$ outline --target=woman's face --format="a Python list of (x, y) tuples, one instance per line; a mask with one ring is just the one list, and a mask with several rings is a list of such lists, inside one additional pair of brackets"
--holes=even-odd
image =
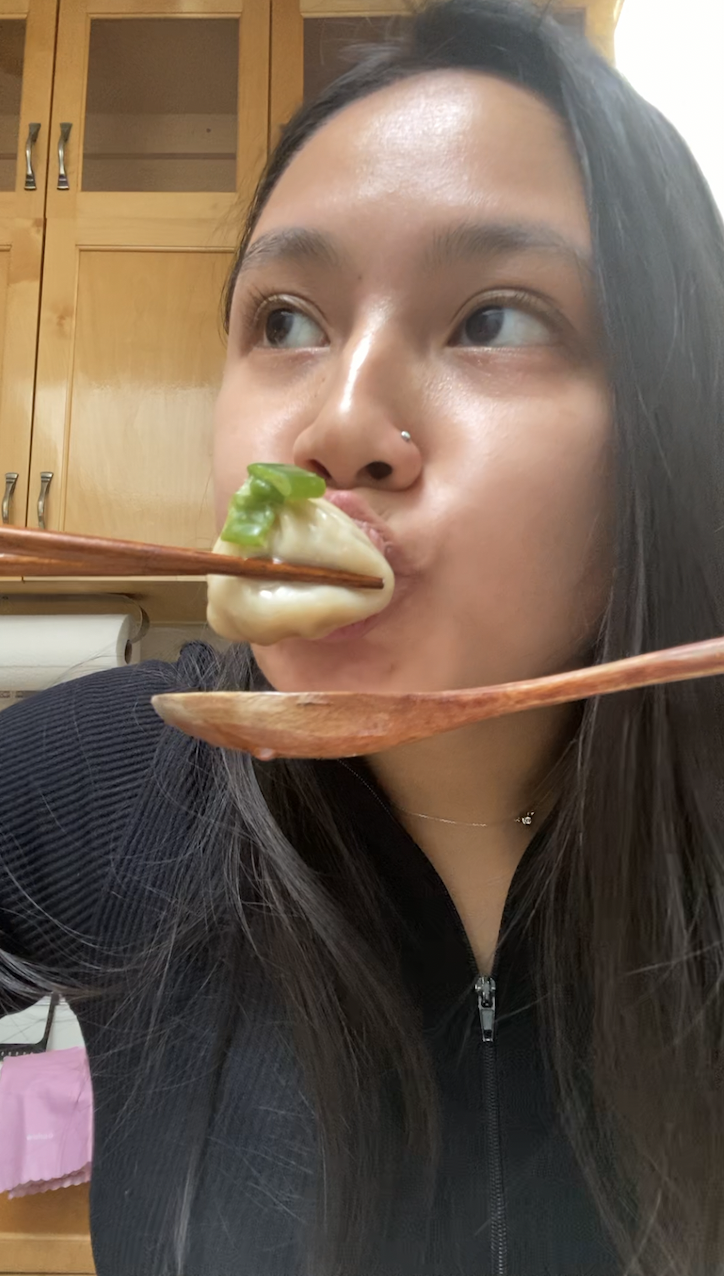
[(610, 404), (599, 351), (589, 263), (590, 229), (580, 177), (559, 119), (535, 96), (488, 75), (439, 71), (398, 83), (345, 108), (306, 143), (276, 185), (255, 230), (235, 291), (225, 376), (216, 409), (215, 482), (219, 525), (252, 460), (292, 462), (324, 474), (329, 496), (354, 517), (379, 529), (398, 581), (391, 606), (360, 630), (318, 641), (290, 640), (254, 652), (267, 678), (279, 689), (436, 690), (542, 675), (580, 662), (599, 622), (609, 585)]

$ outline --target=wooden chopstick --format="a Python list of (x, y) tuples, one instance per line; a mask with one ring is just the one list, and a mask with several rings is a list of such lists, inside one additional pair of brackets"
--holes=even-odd
[(382, 589), (384, 584), (380, 578), (312, 565), (287, 563), (271, 559), (237, 557), (148, 543), (10, 527), (0, 527), (0, 577), (31, 574), (35, 576), (184, 576), (226, 575), (289, 582), (325, 584), (365, 589)]

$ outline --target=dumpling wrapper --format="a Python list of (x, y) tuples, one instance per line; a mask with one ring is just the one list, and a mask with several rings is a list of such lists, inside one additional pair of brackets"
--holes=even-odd
[(213, 552), (240, 557), (273, 557), (289, 562), (333, 567), (383, 578), (383, 590), (362, 590), (324, 585), (284, 583), (227, 576), (208, 576), (207, 621), (218, 635), (234, 641), (268, 646), (290, 637), (318, 639), (341, 627), (366, 619), (386, 608), (394, 592), (394, 574), (384, 555), (374, 546), (362, 528), (338, 508), (321, 498), (284, 504), (280, 508), (266, 548), (259, 552), (219, 539)]

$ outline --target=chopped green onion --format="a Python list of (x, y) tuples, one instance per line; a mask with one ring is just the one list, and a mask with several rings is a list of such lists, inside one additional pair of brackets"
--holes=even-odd
[(249, 477), (242, 487), (232, 496), (226, 521), (221, 534), (222, 540), (250, 548), (265, 548), (280, 506), (288, 501), (301, 501), (322, 496), (327, 488), (325, 482), (320, 476), (299, 467), (274, 463), (253, 463), (247, 467)]
[(285, 499), (279, 488), (266, 480), (256, 476), (252, 476), (243, 487), (248, 490), (247, 504), (260, 506), (269, 505), (281, 505)]
[(272, 528), (276, 517), (276, 508), (269, 506), (254, 509), (250, 508), (245, 511), (231, 509), (221, 534), (222, 540), (247, 547), (262, 548), (266, 546), (268, 535)]
[(273, 463), (254, 463), (248, 466), (248, 471), (253, 479), (260, 479), (274, 486), (285, 500), (305, 500), (323, 496), (326, 489), (326, 483), (319, 475), (296, 466)]

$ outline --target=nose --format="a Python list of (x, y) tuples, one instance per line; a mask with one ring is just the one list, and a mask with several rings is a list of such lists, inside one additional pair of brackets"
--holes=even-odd
[(413, 374), (409, 358), (379, 325), (376, 331), (359, 333), (352, 337), (327, 366), (325, 379), (320, 388), (317, 410), (313, 420), (297, 437), (294, 449), (294, 463), (322, 474), (330, 487), (345, 490), (361, 487), (379, 487), (386, 490), (403, 490), (413, 485), (421, 473), (422, 457), (415, 435)]

